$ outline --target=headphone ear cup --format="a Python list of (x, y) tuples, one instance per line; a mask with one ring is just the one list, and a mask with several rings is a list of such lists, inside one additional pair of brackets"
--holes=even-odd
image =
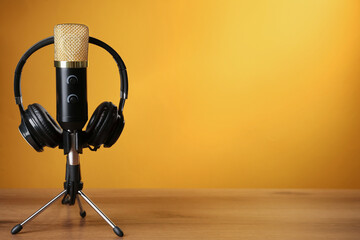
[(88, 144), (93, 146), (96, 148), (98, 148), (105, 143), (111, 133), (113, 127), (117, 120), (117, 109), (115, 105), (110, 102), (102, 102), (96, 109), (92, 115), (86, 128), (86, 132), (87, 140)]
[(39, 142), (35, 139), (28, 129), (26, 124), (25, 123), (23, 115), (21, 119), (21, 123), (19, 126), (19, 130), (21, 134), (28, 144), (32, 147), (38, 152), (42, 152), (43, 150), (43, 146), (41, 146)]
[(110, 132), (112, 133), (104, 144), (104, 147), (108, 148), (112, 146), (112, 145), (116, 143), (116, 142), (120, 136), (124, 128), (125, 123), (124, 118), (122, 114), (119, 114), (118, 118), (113, 130)]
[[(53, 148), (59, 145), (62, 137), (62, 130), (52, 117), (49, 114), (40, 104), (34, 103), (36, 104), (29, 105), (27, 110), (25, 110), (24, 117), (24, 122), (31, 135), (36, 142), (41, 146), (41, 151), (43, 146), (48, 146)], [(31, 145), (38, 151), (32, 144)], [(23, 137), (24, 135), (22, 131)]]

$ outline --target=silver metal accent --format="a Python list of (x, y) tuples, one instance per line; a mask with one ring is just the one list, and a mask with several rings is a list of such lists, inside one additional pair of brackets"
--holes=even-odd
[(58, 68), (84, 68), (88, 67), (88, 61), (54, 61), (54, 66)]
[(76, 195), (76, 197), (80, 210), (81, 215), (84, 211), (82, 204), (78, 195)]
[(76, 150), (75, 144), (76, 142), (76, 138), (75, 133), (71, 133), (70, 136), (71, 143), (71, 147), (69, 152), (67, 156), (67, 160), (70, 166), (71, 165), (79, 165), (79, 154)]
[(42, 207), (34, 213), (20, 224), (22, 226), (34, 218), (49, 206), (64, 194), (66, 193), (66, 190), (63, 190), (62, 192), (55, 197)]
[(97, 207), (80, 189), (78, 192), (83, 199), (100, 215), (112, 228), (116, 227), (114, 223)]

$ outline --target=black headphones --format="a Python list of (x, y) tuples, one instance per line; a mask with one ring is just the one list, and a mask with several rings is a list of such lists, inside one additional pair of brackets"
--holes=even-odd
[[(25, 111), (22, 102), (22, 96), (20, 87), (21, 77), (21, 73), (27, 59), (35, 52), (41, 48), (54, 43), (54, 37), (49, 37), (33, 45), (21, 58), (16, 67), (14, 79), (14, 91), (16, 104), (19, 106), (21, 117), (21, 123), (19, 127), (20, 132), (24, 138), (35, 150), (39, 152), (43, 151), (43, 147), (46, 146), (54, 148), (62, 143), (62, 130), (58, 124), (40, 104), (36, 103), (29, 105)], [(117, 64), (119, 70), (121, 83), (119, 109), (112, 102), (103, 102), (98, 106), (92, 115), (86, 128), (85, 135), (85, 141), (88, 147), (92, 150), (97, 150), (102, 144), (106, 147), (111, 147), (117, 140), (121, 134), (125, 123), (123, 113), (124, 104), (128, 94), (128, 79), (125, 64), (117, 52), (111, 47), (102, 41), (89, 36), (89, 42), (104, 49), (112, 55)]]

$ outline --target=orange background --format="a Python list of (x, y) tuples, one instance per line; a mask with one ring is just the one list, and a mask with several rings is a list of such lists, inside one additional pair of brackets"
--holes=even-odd
[[(105, 41), (120, 53), (128, 68), (130, 89), (125, 109), (126, 126), (121, 138), (112, 149), (99, 149), (95, 154), (86, 149), (81, 157), (83, 179), (87, 188), (264, 188), (360, 188), (360, 1), (274, 1), (105, 1), (0, 1), (0, 71), (1, 75), (0, 102), (0, 188), (61, 187), (64, 179), (65, 157), (61, 150), (47, 148), (40, 155), (27, 145), (17, 130), (21, 120), (13, 96), (13, 73), (18, 60), (29, 47), (40, 40), (53, 34), (55, 24), (72, 22), (86, 24), (90, 30), (90, 35)], [(53, 66), (53, 46), (42, 49), (34, 54), (24, 68), (22, 86), (25, 106), (35, 102), (41, 103), (55, 119), (55, 70)], [(89, 116), (102, 101), (109, 100), (118, 103), (119, 83), (116, 65), (108, 54), (94, 46), (90, 46), (88, 76)]]

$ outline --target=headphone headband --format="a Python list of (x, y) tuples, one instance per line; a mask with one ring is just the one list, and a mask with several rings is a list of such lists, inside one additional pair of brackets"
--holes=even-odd
[[(119, 112), (122, 112), (126, 100), (128, 95), (128, 80), (126, 68), (124, 63), (119, 54), (111, 47), (102, 41), (93, 37), (89, 37), (89, 42), (100, 47), (104, 49), (112, 55), (117, 64), (119, 71), (121, 83), (120, 92), (120, 101)], [(19, 106), (21, 114), (24, 110), (22, 103), (22, 97), (20, 85), (21, 81), (21, 74), (24, 64), (25, 66), (26, 61), (33, 53), (42, 48), (46, 46), (54, 43), (54, 36), (42, 40), (31, 47), (25, 53), (21, 58), (18, 63), (15, 71), (14, 82), (14, 91), (16, 104)]]

